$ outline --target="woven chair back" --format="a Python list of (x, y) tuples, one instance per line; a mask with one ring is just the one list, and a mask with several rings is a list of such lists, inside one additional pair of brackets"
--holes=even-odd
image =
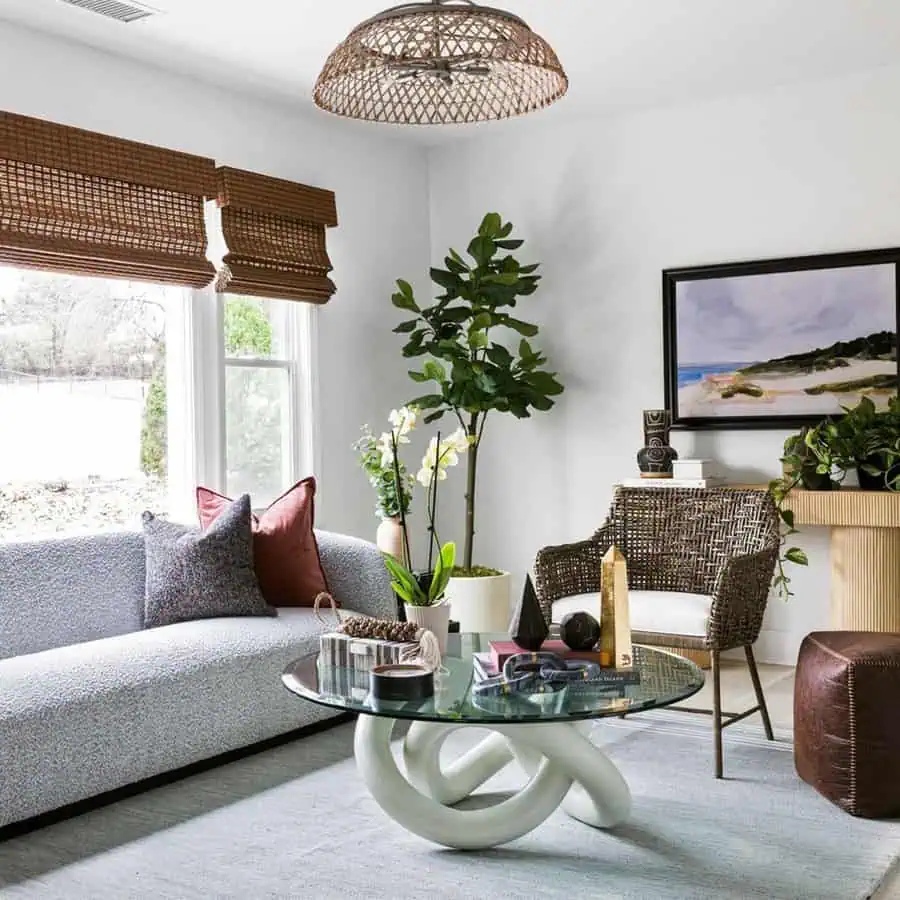
[(779, 540), (778, 515), (771, 498), (766, 491), (718, 489), (701, 490), (668, 488), (664, 489), (619, 488), (615, 495), (604, 535), (618, 546), (628, 561), (629, 583), (633, 589), (712, 593), (719, 572), (725, 560), (732, 556), (755, 553), (777, 547)]

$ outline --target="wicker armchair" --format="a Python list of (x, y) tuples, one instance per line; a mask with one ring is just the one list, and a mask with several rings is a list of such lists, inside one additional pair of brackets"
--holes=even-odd
[[(596, 608), (601, 558), (613, 543), (623, 552), (628, 564), (632, 632), (635, 643), (710, 651), (713, 686), (713, 710), (689, 710), (713, 715), (716, 777), (723, 777), (722, 728), (759, 711), (768, 738), (774, 738), (752, 648), (759, 635), (779, 549), (778, 515), (768, 492), (730, 489), (620, 488), (616, 492), (607, 522), (587, 541), (541, 549), (535, 563), (535, 587), (547, 622), (587, 604)], [(743, 646), (758, 705), (740, 714), (721, 711), (720, 652)]]

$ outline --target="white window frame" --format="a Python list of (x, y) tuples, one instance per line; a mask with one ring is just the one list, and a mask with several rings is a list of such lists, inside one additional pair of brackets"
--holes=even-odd
[[(184, 336), (178, 353), (173, 353), (169, 363), (168, 386), (173, 393), (181, 391), (187, 424), (179, 425), (173, 422), (169, 430), (170, 454), (179, 453), (182, 471), (193, 473), (193, 482), (227, 493), (225, 378), (227, 367), (282, 369), (287, 372), (289, 398), (285, 436), (288, 467), (286, 489), (299, 480), (320, 470), (318, 431), (318, 396), (316, 345), (318, 311), (314, 304), (285, 301), (284, 353), (281, 359), (226, 357), (224, 351), (224, 296), (209, 288), (191, 292), (179, 332)], [(172, 509), (194, 509), (193, 485), (187, 486), (181, 478), (170, 485)], [(181, 356), (181, 366), (174, 360)]]

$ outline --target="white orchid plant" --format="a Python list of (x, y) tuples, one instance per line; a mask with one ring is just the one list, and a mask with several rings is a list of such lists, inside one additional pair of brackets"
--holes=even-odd
[(432, 579), (434, 551), (438, 553), (438, 566), (448, 578), (456, 548), (453, 544), (441, 545), (435, 527), (439, 482), (448, 478), (448, 469), (456, 466), (469, 448), (472, 440), (461, 427), (444, 439), (439, 432), (430, 442), (414, 480), (400, 458), (400, 446), (410, 443), (410, 433), (415, 430), (420, 418), (419, 410), (412, 405), (390, 411), (389, 420), (391, 429), (376, 439), (368, 426), (364, 426), (363, 437), (353, 446), (360, 452), (360, 460), (378, 494), (380, 514), (398, 516), (404, 529), (403, 561), (386, 554), (388, 568), (395, 583), (394, 588), (408, 602), (425, 605), (439, 602), (446, 586), (445, 578), (433, 578), (431, 588), (438, 587), (434, 582), (444, 583), (438, 596), (433, 589), (415, 592), (409, 589), (410, 579), (415, 583), (416, 577), (413, 573), (406, 520), (411, 500), (413, 486), (416, 481), (427, 491), (426, 509), (428, 522), (429, 542), (427, 574)]

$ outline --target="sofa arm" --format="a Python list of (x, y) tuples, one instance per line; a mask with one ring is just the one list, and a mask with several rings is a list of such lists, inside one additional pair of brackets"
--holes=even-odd
[(397, 619), (396, 600), (390, 586), (390, 580), (380, 552), (374, 544), (354, 537), (317, 530), (316, 535), (321, 561), (331, 592), (343, 608), (378, 618)]

